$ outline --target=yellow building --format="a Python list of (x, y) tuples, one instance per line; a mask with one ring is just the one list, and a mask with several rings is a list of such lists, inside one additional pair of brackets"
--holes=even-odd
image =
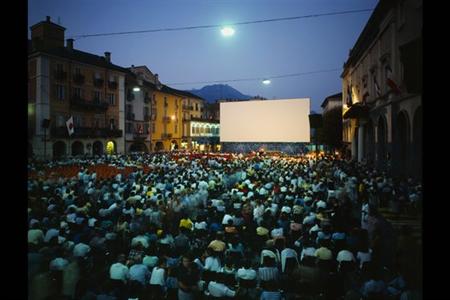
[(167, 151), (179, 149), (180, 147), (183, 132), (182, 127), (182, 101), (183, 97), (178, 90), (173, 89), (165, 85), (157, 85), (157, 89), (154, 91), (152, 105), (154, 107), (153, 112), (154, 116), (151, 117), (156, 121), (152, 122), (151, 135), (151, 147), (153, 151)]

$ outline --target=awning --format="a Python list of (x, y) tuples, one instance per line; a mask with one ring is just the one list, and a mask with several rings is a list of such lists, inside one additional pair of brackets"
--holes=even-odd
[(346, 119), (357, 119), (368, 118), (369, 114), (369, 107), (365, 104), (359, 102), (354, 104), (344, 113), (343, 118)]

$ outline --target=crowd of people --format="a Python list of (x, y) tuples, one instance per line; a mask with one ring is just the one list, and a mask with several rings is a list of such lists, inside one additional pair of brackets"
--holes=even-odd
[[(420, 289), (413, 260), (417, 261), (417, 246), (407, 227), (398, 234), (378, 210), (387, 207), (398, 213), (402, 211), (421, 211), (422, 190), (421, 183), (411, 178), (397, 179), (368, 166), (330, 156), (246, 154), (228, 154), (156, 153), (94, 157), (43, 163), (29, 162), (29, 171), (38, 174), (28, 179), (28, 261), (29, 299), (126, 299), (262, 299), (414, 299)], [(44, 169), (75, 166), (80, 170), (74, 177), (45, 177)], [(88, 167), (102, 163), (118, 169), (117, 175), (108, 178), (100, 177)], [(126, 175), (119, 171), (125, 167), (132, 167), (133, 171)]]

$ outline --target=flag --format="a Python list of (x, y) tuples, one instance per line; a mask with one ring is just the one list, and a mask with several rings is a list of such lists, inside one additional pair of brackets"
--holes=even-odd
[(74, 133), (74, 129), (73, 116), (71, 116), (66, 122), (66, 124), (69, 136), (70, 136)]
[(389, 65), (386, 65), (385, 69), (386, 71), (386, 82), (387, 84), (395, 94), (400, 94), (401, 92), (401, 90), (400, 89), (392, 78), (392, 70)]
[(376, 77), (377, 76), (373, 75), (374, 84), (375, 86), (376, 94), (379, 98), (381, 95), (381, 90), (377, 82)]

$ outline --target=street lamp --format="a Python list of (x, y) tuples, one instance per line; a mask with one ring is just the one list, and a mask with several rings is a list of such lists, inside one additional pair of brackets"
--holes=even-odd
[(265, 85), (269, 85), (271, 82), (271, 80), (267, 79), (265, 79), (261, 82)]
[(140, 90), (140, 88), (138, 87), (134, 87), (133, 90), (135, 92), (139, 92)]
[(229, 27), (223, 27), (221, 30), (222, 35), (226, 37), (234, 35), (235, 31), (233, 28)]
[(175, 120), (176, 116), (175, 118), (175, 115), (172, 115), (171, 118), (173, 120)]

